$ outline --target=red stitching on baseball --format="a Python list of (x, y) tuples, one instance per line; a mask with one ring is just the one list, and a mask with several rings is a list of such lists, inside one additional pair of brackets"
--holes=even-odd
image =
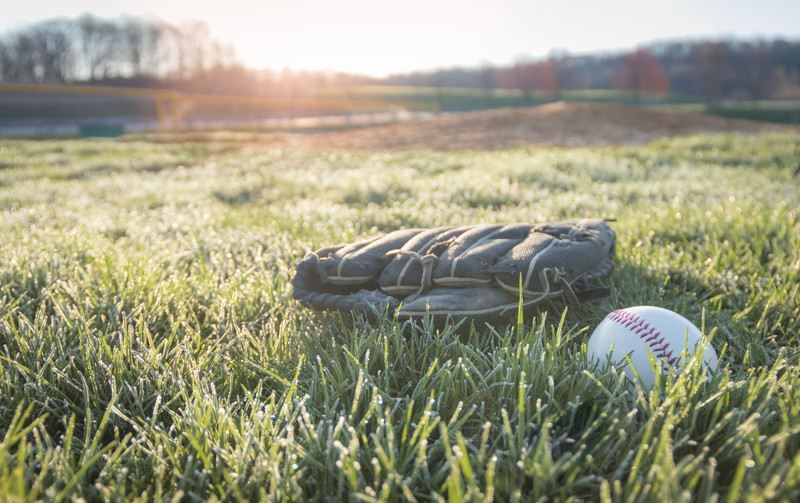
[(670, 365), (674, 365), (678, 358), (673, 356), (673, 350), (668, 351), (669, 345), (664, 339), (660, 332), (636, 315), (622, 310), (615, 310), (607, 317), (612, 321), (617, 323), (628, 329), (642, 339), (652, 350), (656, 358), (663, 359)]

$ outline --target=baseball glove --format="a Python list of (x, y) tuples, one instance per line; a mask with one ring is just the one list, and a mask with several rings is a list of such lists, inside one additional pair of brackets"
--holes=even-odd
[(602, 219), (582, 219), (536, 224), (481, 225), (400, 230), (362, 242), (325, 248), (308, 254), (296, 267), (296, 274), (292, 281), (293, 296), (306, 306), (318, 310), (360, 311), (375, 319), (387, 316), (405, 320), (420, 320), (428, 317), (439, 324), (449, 319), (498, 322), (516, 320), (520, 297), (523, 308), (529, 308), (550, 298), (565, 296), (572, 304), (609, 295), (609, 289), (599, 284), (610, 273), (614, 262), (615, 234)]

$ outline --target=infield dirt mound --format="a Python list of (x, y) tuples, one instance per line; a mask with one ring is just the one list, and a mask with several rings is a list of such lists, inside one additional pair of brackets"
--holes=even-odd
[(405, 122), (354, 130), (295, 137), (282, 141), (289, 146), (319, 148), (334, 148), (376, 150), (497, 150), (529, 145), (541, 145), (571, 147), (621, 145), (643, 143), (659, 138), (706, 133), (735, 133), (750, 134), (767, 131), (792, 131), (800, 134), (800, 127), (631, 106), (611, 104), (558, 102), (530, 108), (510, 108), (450, 114), (431, 119)]

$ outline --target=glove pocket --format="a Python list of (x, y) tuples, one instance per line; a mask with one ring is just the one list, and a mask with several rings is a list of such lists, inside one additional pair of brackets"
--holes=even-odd
[(501, 318), (515, 312), (519, 305), (519, 299), (510, 293), (494, 287), (452, 288), (433, 288), (424, 294), (410, 296), (402, 302), (397, 313), (398, 318), (419, 320), (429, 317), (438, 322), (442, 322), (449, 318), (458, 321), (463, 318), (478, 319), (487, 319)]
[(324, 255), (320, 254), (318, 269), (318, 274), (322, 282), (338, 285), (366, 285), (375, 282), (385, 265), (387, 252), (399, 248), (410, 239), (422, 231), (418, 229), (409, 229), (394, 232), (365, 241), (333, 248), (327, 249), (328, 253)]
[(399, 297), (404, 297), (408, 295), (426, 290), (431, 286), (431, 272), (440, 255), (459, 235), (469, 228), (461, 227), (457, 228), (445, 227), (428, 230), (420, 233), (408, 241), (400, 248), (386, 253), (390, 259), (383, 269), (378, 280), (378, 284), (383, 292)]
[(469, 232), (461, 235), (441, 256), (436, 263), (433, 272), (433, 283), (437, 286), (444, 286), (456, 288), (467, 287), (478, 287), (490, 284), (494, 278), (493, 273), (489, 270), (490, 266), (524, 240), (530, 230), (530, 224), (510, 224), (506, 225), (487, 225), (477, 226)]
[(521, 250), (515, 249), (496, 263), (492, 270), (496, 271), (495, 279), (498, 285), (510, 292), (519, 293), (521, 283), (523, 297), (528, 298), (558, 294), (584, 276), (595, 272), (607, 261), (608, 252), (592, 240), (582, 241), (575, 241), (568, 239), (560, 239), (549, 237), (539, 240), (529, 246), (527, 242), (520, 245)]

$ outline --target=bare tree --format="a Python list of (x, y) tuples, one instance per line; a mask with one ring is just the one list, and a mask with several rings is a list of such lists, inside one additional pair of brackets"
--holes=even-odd
[(64, 20), (46, 21), (35, 26), (31, 33), (35, 46), (36, 57), (38, 61), (38, 81), (49, 83), (64, 83), (69, 79), (72, 68), (73, 52), (68, 27)]
[(210, 37), (209, 29), (206, 23), (199, 21), (192, 21), (181, 26), (177, 31), (178, 38), (177, 42), (179, 67), (182, 79), (190, 78), (198, 79), (198, 83), (203, 80), (205, 72), (209, 67), (211, 56), (208, 44)]
[(694, 74), (701, 94), (706, 103), (715, 103), (722, 99), (726, 83), (729, 64), (729, 45), (725, 42), (704, 42), (695, 46), (693, 53)]
[(118, 24), (119, 54), (118, 58), (120, 64), (126, 67), (127, 75), (131, 77), (156, 77), (163, 73), (163, 67), (167, 60), (167, 52), (164, 46), (169, 34), (168, 26), (155, 20), (124, 16)]
[(747, 44), (744, 49), (745, 69), (742, 76), (751, 99), (756, 101), (764, 98), (767, 91), (768, 80), (769, 76), (768, 65), (768, 54), (766, 45), (762, 40), (754, 44)]
[(33, 36), (27, 32), (18, 33), (14, 38), (12, 48), (14, 60), (10, 69), (11, 77), (14, 82), (27, 83), (34, 83), (38, 82), (37, 67), (36, 42)]
[(95, 80), (111, 76), (113, 67), (118, 65), (118, 56), (120, 45), (120, 30), (114, 23), (87, 13), (78, 19), (78, 33), (83, 61), (90, 80)]
[(795, 100), (800, 99), (800, 70), (796, 69), (788, 69), (785, 65), (781, 65), (774, 68), (769, 78), (770, 97), (774, 99)]
[(0, 81), (4, 81), (8, 80), (7, 75), (8, 68), (9, 68), (13, 61), (13, 59), (5, 42), (0, 38)]
[[(208, 26), (200, 22), (191, 23), (179, 28), (154, 19), (126, 16), (116, 19), (103, 19), (87, 13), (75, 19), (57, 19), (46, 21), (18, 30), (0, 35), (0, 78), (10, 82), (57, 83), (114, 78), (174, 78), (180, 83), (191, 82), (195, 88), (202, 89), (205, 84), (216, 86), (223, 82), (229, 88), (248, 86), (242, 80), (249, 71), (242, 68), (231, 45), (218, 42), (211, 38)], [(256, 77), (251, 74), (250, 79), (256, 81)]]
[(143, 64), (146, 52), (148, 50), (146, 36), (147, 25), (140, 20), (132, 17), (127, 16), (122, 19), (120, 24), (122, 48), (130, 68), (132, 76), (139, 77), (143, 75)]
[(10, 82), (33, 83), (63, 83), (69, 79), (72, 68), (72, 54), (68, 26), (60, 20), (53, 20), (40, 23), (24, 30), (13, 32), (5, 37), (1, 43), (0, 56), (0, 69), (2, 73), (2, 78)]
[(146, 24), (144, 32), (144, 47), (145, 47), (143, 63), (147, 69), (147, 74), (153, 77), (158, 77), (166, 75), (167, 69), (171, 63), (169, 60), (168, 43), (170, 36), (170, 26), (160, 21), (153, 20)]

